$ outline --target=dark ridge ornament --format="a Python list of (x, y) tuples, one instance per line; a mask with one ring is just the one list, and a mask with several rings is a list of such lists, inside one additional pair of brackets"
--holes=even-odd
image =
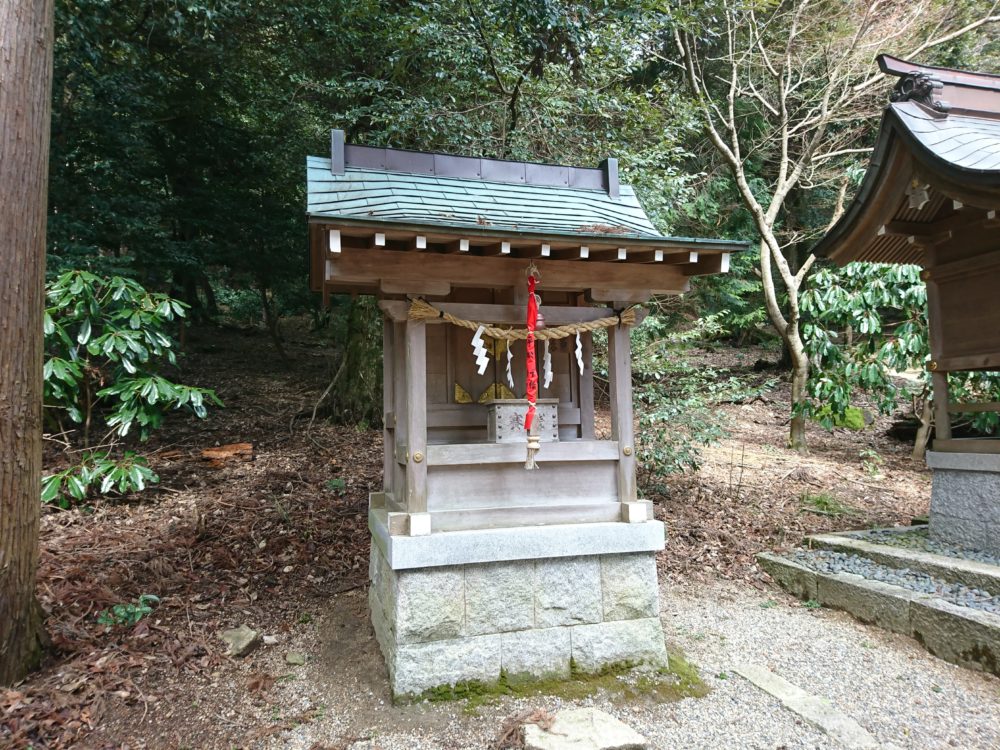
[(913, 101), (941, 110), (948, 110), (948, 105), (943, 102), (934, 102), (933, 97), (934, 89), (943, 89), (943, 83), (924, 72), (914, 71), (900, 78), (890, 94), (890, 102), (896, 103), (900, 102)]

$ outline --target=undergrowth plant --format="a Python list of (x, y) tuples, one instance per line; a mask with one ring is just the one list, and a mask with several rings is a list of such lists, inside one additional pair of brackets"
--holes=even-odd
[[(815, 366), (809, 384), (810, 401), (807, 407), (822, 425), (829, 429), (846, 416), (855, 389), (868, 392), (882, 413), (891, 413), (901, 395), (908, 390), (927, 395), (929, 380), (923, 370), (927, 352), (926, 291), (916, 266), (884, 266), (852, 262), (841, 269), (825, 268), (815, 273), (812, 286), (802, 297), (803, 331), (807, 349)], [(922, 374), (918, 381), (899, 381), (892, 373), (918, 369)]]
[[(914, 416), (923, 421), (930, 419), (930, 383), (926, 288), (917, 266), (851, 263), (841, 268), (824, 268), (814, 274), (812, 286), (802, 297), (803, 331), (807, 350), (814, 365), (809, 385), (810, 401), (805, 408), (828, 429), (847, 418), (855, 391), (866, 391), (882, 414), (892, 413), (902, 396), (912, 400)], [(1000, 399), (1000, 373), (970, 372), (949, 375), (952, 400), (963, 402), (990, 402)], [(959, 416), (958, 424), (981, 434), (993, 434), (1000, 425), (1000, 416), (992, 411)], [(908, 371), (917, 375), (906, 379), (899, 376)]]
[(634, 398), (639, 419), (639, 429), (636, 439), (642, 484), (653, 486), (668, 475), (699, 467), (702, 447), (715, 443), (726, 434), (724, 413), (718, 408), (722, 404), (754, 400), (774, 385), (774, 379), (756, 385), (730, 374), (725, 370), (691, 360), (692, 349), (723, 336), (724, 331), (718, 315), (704, 317), (680, 330), (665, 316), (651, 315), (633, 334), (633, 366)]
[(161, 601), (158, 596), (151, 594), (144, 594), (139, 596), (136, 603), (125, 603), (117, 604), (109, 609), (101, 611), (97, 617), (98, 623), (108, 626), (133, 626), (153, 611), (153, 606)]
[(202, 419), (207, 413), (206, 404), (222, 405), (212, 390), (176, 383), (163, 375), (165, 369), (176, 364), (175, 344), (169, 332), (174, 321), (184, 316), (185, 305), (164, 294), (149, 292), (135, 280), (117, 276), (105, 278), (83, 270), (67, 271), (47, 284), (47, 306), (44, 317), (45, 359), (43, 372), (46, 423), (61, 435), (68, 450), (80, 445), (83, 453), (65, 470), (43, 477), (42, 500), (68, 506), (72, 500), (83, 500), (89, 493), (128, 492), (140, 490), (158, 480), (143, 458), (130, 451), (116, 456), (117, 445), (131, 434), (144, 441), (162, 423), (166, 413), (183, 409)]

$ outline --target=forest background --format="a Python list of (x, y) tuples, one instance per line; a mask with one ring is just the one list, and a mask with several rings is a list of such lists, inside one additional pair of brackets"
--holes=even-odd
[[(195, 323), (223, 320), (264, 325), (281, 353), (281, 317), (309, 312), (318, 326), (331, 322), (307, 287), (303, 165), (306, 154), (325, 153), (330, 128), (343, 128), (349, 142), (503, 158), (588, 165), (614, 154), (659, 229), (667, 234), (751, 240), (755, 250), (737, 257), (728, 276), (700, 280), (691, 295), (660, 308), (670, 323), (708, 321), (701, 330), (741, 342), (782, 339), (793, 382), (792, 442), (806, 447), (794, 424), (808, 415), (842, 423), (857, 389), (868, 389), (883, 408), (894, 408), (900, 392), (889, 371), (919, 367), (926, 353), (921, 284), (914, 269), (824, 269), (811, 280), (808, 250), (858, 187), (891, 81), (879, 76), (872, 60), (879, 51), (918, 56), (921, 63), (980, 70), (999, 70), (1000, 46), (988, 31), (997, 4), (977, 0), (904, 2), (828, 1), (591, 2), (446, 0), (439, 2), (317, 0), (277, 4), (258, 2), (108, 2), (74, 0), (57, 3), (48, 264), (51, 279), (71, 269), (126, 276), (185, 302)], [(378, 420), (378, 382), (364, 373), (377, 370), (376, 313), (364, 301), (335, 300), (332, 321), (344, 367), (326, 408), (346, 421)], [(711, 120), (725, 103), (733, 70), (741, 81), (734, 106), (721, 124)], [(727, 154), (706, 123), (743, 148)], [(662, 371), (664, 357), (651, 364), (655, 382), (670, 382)], [(791, 304), (796, 312), (781, 321), (768, 311)], [(915, 388), (918, 416), (927, 391), (920, 382)], [(829, 111), (818, 132), (814, 115), (820, 105)], [(768, 53), (787, 66), (774, 71)]]

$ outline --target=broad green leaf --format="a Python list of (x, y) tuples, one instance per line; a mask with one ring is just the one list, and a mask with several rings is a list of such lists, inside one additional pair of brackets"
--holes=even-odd
[(58, 474), (54, 475), (48, 475), (42, 478), (41, 502), (45, 503), (49, 503), (56, 499), (62, 486), (62, 476)]

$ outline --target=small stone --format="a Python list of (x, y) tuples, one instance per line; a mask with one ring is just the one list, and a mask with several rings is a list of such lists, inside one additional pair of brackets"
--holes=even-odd
[(592, 708), (581, 708), (558, 712), (552, 725), (546, 731), (535, 724), (527, 724), (524, 728), (525, 750), (647, 750), (649, 746), (645, 738), (627, 725), (605, 712)]
[(220, 634), (220, 638), (229, 645), (229, 656), (241, 657), (251, 652), (260, 642), (260, 638), (258, 632), (244, 624), (237, 628), (224, 631)]
[(304, 654), (297, 652), (289, 652), (285, 658), (286, 663), (295, 666), (304, 666), (306, 662), (306, 658)]
[(263, 641), (264, 645), (268, 646), (272, 646), (278, 644), (278, 637), (274, 635), (263, 635)]

